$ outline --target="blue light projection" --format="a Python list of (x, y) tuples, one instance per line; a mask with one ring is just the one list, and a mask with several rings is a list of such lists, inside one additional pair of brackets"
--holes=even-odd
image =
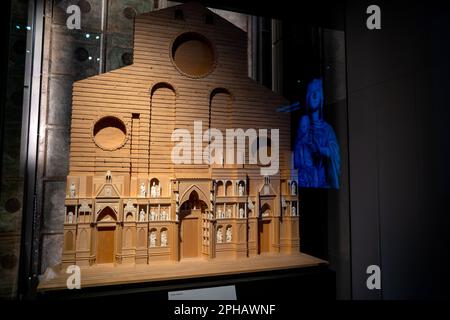
[(324, 99), (322, 81), (321, 79), (315, 79), (309, 83), (307, 91), (306, 100), (307, 113), (300, 118), (295, 144), (294, 157), (294, 166), (298, 171), (298, 179), (299, 187), (308, 188), (339, 188), (340, 166), (340, 156), (339, 145), (334, 130), (327, 122), (323, 120), (323, 107)]

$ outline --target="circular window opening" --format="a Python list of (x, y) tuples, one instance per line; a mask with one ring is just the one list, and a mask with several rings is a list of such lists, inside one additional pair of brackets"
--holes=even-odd
[(83, 13), (87, 13), (91, 11), (91, 6), (89, 2), (85, 0), (80, 0), (78, 3), (79, 8), (80, 6), (80, 11)]
[(174, 42), (172, 48), (172, 59), (177, 68), (183, 73), (192, 77), (201, 77), (206, 75), (213, 70), (215, 61), (214, 52), (212, 44), (203, 36), (197, 33), (191, 32), (180, 35)]
[(89, 58), (89, 54), (87, 50), (81, 47), (77, 48), (74, 53), (76, 54), (75, 55), (76, 60), (77, 60), (81, 62), (85, 61)]
[(107, 150), (114, 150), (119, 148), (125, 143), (126, 137), (126, 127), (124, 123), (119, 119), (115, 117), (109, 116), (99, 119), (95, 124), (93, 130), (93, 135), (95, 143), (101, 148)]
[(123, 14), (127, 19), (131, 20), (135, 18), (136, 14), (137, 14), (135, 9), (131, 7), (127, 7), (123, 10)]

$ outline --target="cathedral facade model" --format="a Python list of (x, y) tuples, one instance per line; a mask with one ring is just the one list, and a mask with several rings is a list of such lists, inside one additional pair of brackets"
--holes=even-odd
[[(189, 3), (137, 16), (135, 22), (133, 65), (75, 82), (73, 89), (73, 106), (71, 127), (70, 166), (67, 182), (62, 264), (86, 266), (103, 263), (126, 264), (151, 264), (157, 261), (178, 261), (188, 258), (242, 258), (265, 254), (294, 254), (299, 252), (299, 218), (296, 174), (291, 168), (290, 133), (290, 119), (288, 114), (277, 113), (276, 108), (287, 103), (283, 98), (247, 77), (247, 40), (246, 33), (199, 4)], [(273, 151), (270, 142), (265, 145), (266, 153), (279, 152), (277, 174), (261, 175), (261, 169), (267, 164), (251, 163), (247, 149), (244, 163), (235, 164), (225, 160), (212, 163), (202, 161), (194, 147), (207, 148), (210, 141), (194, 137), (197, 123), (202, 123), (202, 138), (213, 128), (224, 134), (230, 128), (279, 130), (279, 148)], [(193, 133), (191, 161), (174, 161), (173, 154), (177, 142), (173, 134), (177, 130)], [(258, 150), (264, 146), (256, 141)], [(230, 150), (228, 144), (224, 154)]]

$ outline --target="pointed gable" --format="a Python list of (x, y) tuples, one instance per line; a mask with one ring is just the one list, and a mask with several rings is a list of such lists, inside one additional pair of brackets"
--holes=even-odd
[(105, 184), (101, 187), (96, 196), (96, 198), (120, 198), (120, 193), (117, 189), (113, 184), (108, 183), (106, 184)]

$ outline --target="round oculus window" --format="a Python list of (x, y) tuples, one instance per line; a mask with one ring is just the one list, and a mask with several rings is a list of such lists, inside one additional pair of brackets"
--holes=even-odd
[(105, 150), (115, 150), (123, 146), (126, 140), (126, 132), (127, 134), (126, 126), (123, 121), (116, 117), (111, 116), (107, 116), (98, 120), (94, 125), (93, 130), (93, 134), (94, 142), (101, 148)]
[(180, 72), (188, 76), (197, 78), (205, 76), (211, 72), (215, 64), (215, 56), (213, 47), (210, 41), (202, 35), (194, 32), (187, 32), (177, 37), (173, 43), (171, 53), (173, 62)]

